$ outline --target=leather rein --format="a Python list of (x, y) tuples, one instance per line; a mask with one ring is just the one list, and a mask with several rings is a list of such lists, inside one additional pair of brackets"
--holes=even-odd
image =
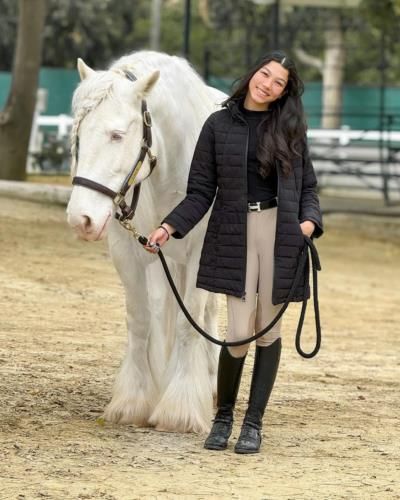
[[(106, 186), (84, 177), (74, 176), (72, 180), (72, 184), (82, 186), (101, 193), (111, 198), (120, 211), (115, 213), (115, 217), (121, 222), (131, 220), (134, 216), (140, 193), (140, 183), (135, 185), (131, 202), (129, 205), (125, 198), (128, 191), (133, 184), (147, 155), (149, 157), (150, 169), (150, 176), (157, 163), (157, 157), (153, 155), (151, 151), (152, 141), (152, 122), (150, 113), (147, 108), (147, 104), (144, 98), (141, 103), (141, 108), (143, 127), (143, 132), (141, 148), (138, 157), (118, 192), (112, 190)], [(137, 80), (134, 74), (128, 70), (124, 70), (125, 77), (133, 82)], [(79, 138), (77, 138), (76, 151), (76, 164), (78, 164), (79, 144)]]

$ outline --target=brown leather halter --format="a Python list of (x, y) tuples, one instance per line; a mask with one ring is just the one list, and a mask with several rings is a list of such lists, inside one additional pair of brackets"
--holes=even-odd
[[(141, 149), (137, 159), (118, 192), (114, 191), (107, 187), (90, 179), (78, 176), (73, 177), (72, 184), (85, 187), (101, 193), (111, 198), (121, 213), (116, 212), (115, 217), (121, 222), (132, 219), (134, 215), (138, 201), (140, 192), (140, 183), (135, 185), (131, 203), (126, 202), (125, 197), (129, 189), (133, 184), (147, 154), (148, 155), (150, 164), (150, 176), (157, 163), (157, 158), (151, 153), (152, 139), (152, 134), (151, 130), (152, 124), (150, 112), (148, 111), (146, 100), (142, 99), (141, 107), (143, 126), (143, 133)], [(125, 76), (132, 81), (138, 80), (130, 71), (124, 70)], [(76, 164), (78, 164), (79, 144), (79, 138), (77, 138), (76, 157)]]

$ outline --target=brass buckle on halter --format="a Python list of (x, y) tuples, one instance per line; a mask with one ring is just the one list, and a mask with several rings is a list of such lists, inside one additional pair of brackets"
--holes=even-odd
[(153, 170), (157, 163), (157, 157), (151, 153), (150, 149), (149, 148), (148, 153), (150, 165), (151, 170)]
[(150, 113), (147, 109), (146, 111), (143, 112), (143, 121), (146, 126), (150, 128), (151, 126), (152, 128), (152, 121)]
[(124, 202), (124, 195), (120, 194), (122, 193), (117, 193), (117, 194), (113, 200), (116, 205), (118, 206), (120, 205), (123, 200)]

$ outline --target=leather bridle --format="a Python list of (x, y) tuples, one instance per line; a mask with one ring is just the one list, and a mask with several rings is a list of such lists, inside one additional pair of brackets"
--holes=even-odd
[[(128, 191), (133, 184), (147, 155), (149, 157), (150, 169), (150, 176), (157, 163), (157, 158), (151, 153), (152, 139), (152, 131), (151, 133), (152, 122), (150, 113), (147, 108), (146, 100), (142, 98), (141, 108), (143, 127), (142, 145), (137, 159), (118, 192), (112, 190), (106, 186), (84, 177), (76, 176), (73, 177), (72, 184), (82, 186), (101, 193), (111, 198), (116, 206), (117, 210), (114, 216), (121, 222), (132, 219), (135, 213), (140, 193), (140, 184), (135, 184), (131, 204), (127, 203), (125, 197)], [(125, 77), (132, 81), (138, 80), (130, 71), (124, 70)], [(79, 144), (79, 139), (77, 136), (76, 145), (76, 164), (78, 164)]]

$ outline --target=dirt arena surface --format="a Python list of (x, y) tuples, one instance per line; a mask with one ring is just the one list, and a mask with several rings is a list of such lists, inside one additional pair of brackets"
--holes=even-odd
[[(400, 229), (398, 220), (331, 215), (325, 219), (326, 235), (318, 243), (323, 269), (319, 276), (323, 342), (321, 353), (313, 361), (300, 358), (294, 349), (294, 327), (300, 309), (292, 305), (283, 326), (284, 340), (283, 358), (275, 389), (265, 418), (262, 453), (252, 456), (234, 455), (232, 448), (238, 436), (240, 417), (236, 421), (229, 451), (212, 452), (202, 449), (204, 436), (190, 434), (184, 435), (97, 422), (109, 400), (113, 381), (126, 341), (123, 291), (108, 255), (105, 243), (85, 243), (76, 240), (65, 222), (64, 208), (2, 198), (0, 202), (0, 394), (0, 499), (168, 499), (172, 498), (293, 499), (399, 499), (400, 455), (399, 447), (400, 331)], [(248, 359), (238, 403), (238, 416), (243, 417), (252, 359)], [(305, 347), (312, 346), (313, 331), (310, 313), (305, 327)], [(221, 306), (221, 323), (225, 313)]]

